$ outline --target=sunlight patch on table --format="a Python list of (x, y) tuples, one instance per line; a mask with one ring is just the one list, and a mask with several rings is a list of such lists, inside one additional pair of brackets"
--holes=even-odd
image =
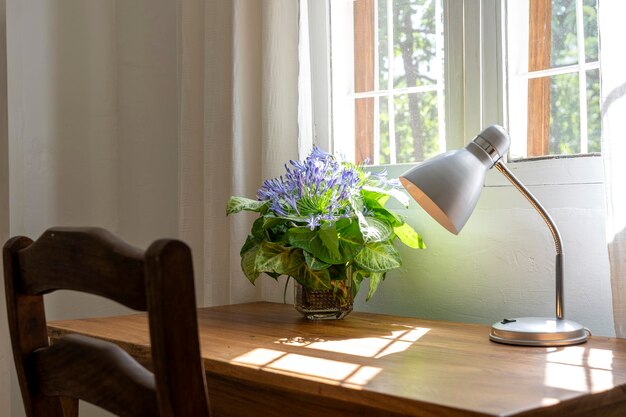
[(390, 335), (386, 335), (378, 337), (357, 338), (336, 340), (326, 340), (322, 339), (308, 340), (300, 338), (279, 339), (276, 343), (292, 346), (309, 348), (324, 351), (354, 355), (363, 357), (378, 358), (391, 354), (402, 352), (410, 348), (411, 345), (427, 333), (431, 329), (425, 328), (412, 328), (405, 330), (392, 331)]
[(265, 366), (283, 356), (287, 353), (275, 350), (259, 348), (257, 348), (248, 352), (233, 359), (232, 362), (237, 363), (248, 365)]
[(354, 388), (360, 387), (366, 385), (379, 374), (382, 370), (381, 368), (368, 366), (362, 366), (355, 372), (351, 376), (346, 379), (344, 385), (349, 387)]
[(235, 358), (230, 362), (242, 365), (287, 374), (297, 374), (331, 383), (344, 385), (354, 388), (359, 388), (367, 384), (381, 372), (381, 368), (356, 364), (289, 353), (276, 350), (257, 348)]
[(590, 349), (585, 347), (577, 346), (572, 346), (561, 350), (557, 350), (548, 354), (547, 357), (548, 362), (582, 366), (586, 366), (596, 369), (612, 370), (613, 362), (613, 353), (608, 350), (593, 348)]
[(557, 388), (580, 392), (598, 392), (610, 389), (614, 387), (613, 375), (611, 371), (602, 369), (592, 369), (582, 366), (557, 363), (547, 363), (545, 370), (545, 385), (552, 387)]
[(337, 361), (312, 357), (296, 354), (287, 354), (267, 366), (267, 368), (290, 372), (327, 379), (338, 381), (343, 381), (353, 374), (358, 370), (359, 365), (351, 363)]
[(355, 355), (363, 357), (373, 357), (386, 348), (393, 341), (383, 338), (370, 337), (366, 338), (363, 338), (315, 342), (305, 346), (308, 348), (325, 351)]

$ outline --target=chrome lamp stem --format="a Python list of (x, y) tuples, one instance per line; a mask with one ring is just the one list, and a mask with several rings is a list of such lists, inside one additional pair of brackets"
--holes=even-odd
[(548, 226), (554, 240), (556, 248), (555, 273), (556, 273), (556, 318), (560, 320), (564, 318), (563, 283), (563, 247), (560, 233), (555, 223), (550, 215), (541, 204), (534, 196), (514, 175), (503, 162), (499, 161), (495, 164), (495, 168), (506, 177), (509, 182), (522, 194), (539, 214)]

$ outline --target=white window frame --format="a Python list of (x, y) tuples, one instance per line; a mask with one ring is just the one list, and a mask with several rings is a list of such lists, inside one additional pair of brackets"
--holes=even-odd
[[(491, 124), (508, 125), (505, 108), (507, 84), (504, 53), (506, 40), (501, 29), (505, 21), (504, 0), (463, 0), (463, 8), (453, 7), (461, 3), (457, 0), (444, 0), (444, 16), (448, 30), (446, 34), (446, 50), (458, 49), (461, 53), (448, 54), (446, 58), (446, 149), (460, 148), (470, 141), (485, 127)], [(313, 102), (315, 143), (350, 159), (354, 159), (354, 143), (338, 138), (354, 138), (354, 91), (352, 83), (353, 65), (353, 48), (352, 39), (347, 37), (331, 37), (331, 33), (351, 33), (353, 0), (315, 0), (308, 2), (310, 25), (312, 74), (323, 72), (324, 77), (313, 75)], [(565, 158), (531, 159), (509, 162), (508, 166), (527, 186), (544, 185), (597, 184), (603, 181), (602, 158), (597, 156), (574, 156)], [(499, 175), (491, 173), (486, 178), (486, 186), (498, 187), (506, 184), (506, 180)], [(399, 174), (414, 164), (399, 164), (387, 167), (390, 175)]]

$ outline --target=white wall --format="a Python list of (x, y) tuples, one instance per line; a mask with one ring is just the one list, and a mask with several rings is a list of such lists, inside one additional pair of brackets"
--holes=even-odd
[[(176, 2), (165, 0), (138, 0), (113, 2), (109, 0), (45, 0), (34, 2), (8, 0), (7, 6), (9, 135), (10, 171), (10, 233), (38, 237), (46, 228), (56, 225), (96, 225), (108, 228), (137, 246), (144, 247), (158, 237), (177, 237), (178, 215), (176, 24)], [(46, 297), (46, 312), (49, 319), (123, 313), (125, 309), (111, 302), (95, 297), (76, 294), (60, 293)], [(0, 415), (9, 415), (3, 408), (11, 405), (11, 416), (23, 415), (21, 399), (14, 379), (12, 402), (2, 393), (8, 382), (7, 373), (2, 371), (0, 382)], [(0, 235), (5, 238), (4, 210), (0, 219)], [(5, 366), (4, 345), (0, 345), (0, 367)], [(87, 416), (106, 415), (87, 406)], [(5, 173), (6, 165), (0, 164), (0, 186)], [(0, 188), (0, 209), (3, 202), (3, 194)]]

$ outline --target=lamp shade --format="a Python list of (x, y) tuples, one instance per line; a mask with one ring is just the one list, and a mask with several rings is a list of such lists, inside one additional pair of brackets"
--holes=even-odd
[(423, 208), (426, 212), (445, 228), (454, 234), (458, 234), (466, 223), (475, 207), (483, 186), (486, 173), (506, 152), (510, 145), (510, 139), (506, 131), (499, 126), (490, 126), (483, 131), (469, 144), (465, 148), (444, 153), (428, 160), (406, 172), (400, 178), (401, 183), (407, 191)]

